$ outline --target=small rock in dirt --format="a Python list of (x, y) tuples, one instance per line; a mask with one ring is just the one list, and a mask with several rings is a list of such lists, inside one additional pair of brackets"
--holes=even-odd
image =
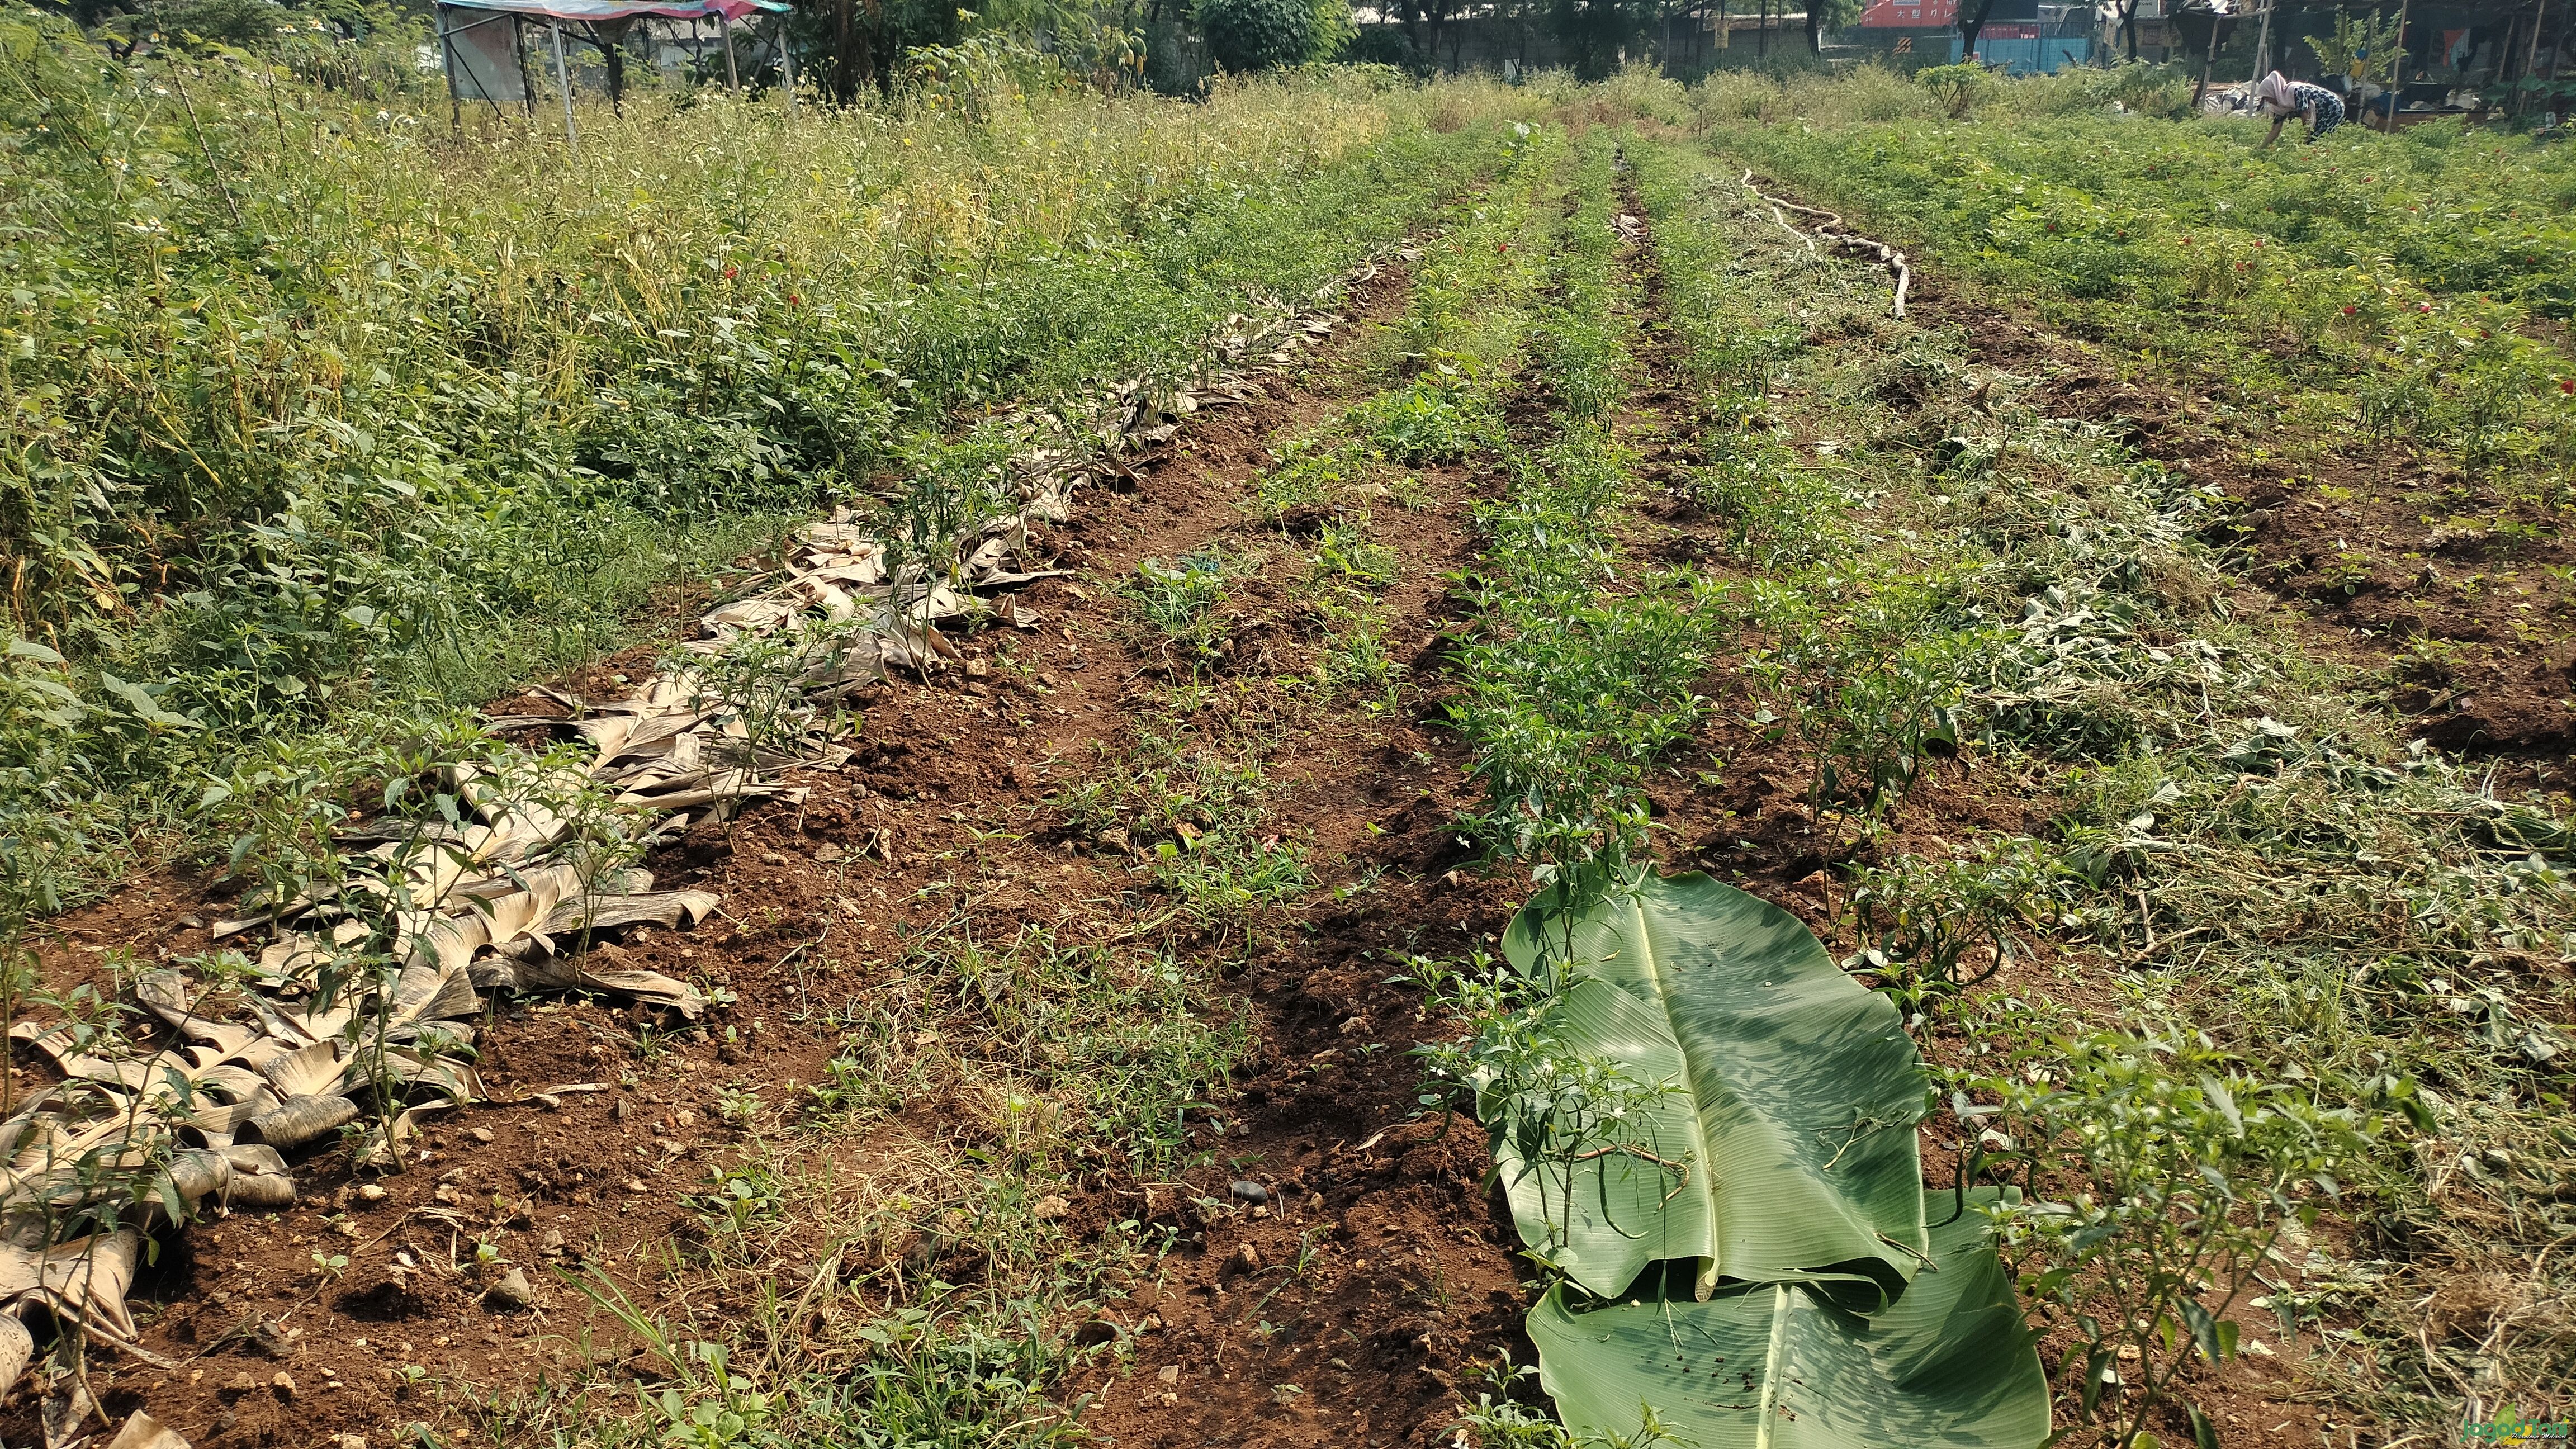
[(1262, 1184), (1249, 1180), (1236, 1180), (1230, 1184), (1231, 1195), (1237, 1200), (1254, 1205), (1265, 1205), (1269, 1200), (1270, 1194)]
[(1095, 837), (1096, 842), (1103, 850), (1112, 850), (1124, 855), (1134, 854), (1134, 848), (1131, 840), (1124, 828), (1112, 827), (1101, 831)]
[(1177, 1365), (1160, 1368), (1157, 1377), (1159, 1382), (1165, 1385), (1172, 1385), (1177, 1384), (1180, 1371)]
[(222, 1394), (240, 1394), (252, 1392), (259, 1387), (257, 1380), (246, 1370), (237, 1374), (223, 1386)]
[(277, 1319), (261, 1315), (244, 1332), (249, 1347), (272, 1358), (283, 1358), (292, 1350), (292, 1339)]
[(1355, 1016), (1345, 1020), (1338, 1028), (1340, 1034), (1347, 1035), (1365, 1029), (1367, 1024), (1364, 1017)]
[(1058, 1220), (1070, 1215), (1071, 1204), (1064, 1196), (1051, 1194), (1041, 1198), (1032, 1210), (1033, 1217), (1041, 1221)]
[(1325, 1198), (1320, 1194), (1314, 1194), (1309, 1196), (1306, 1202), (1306, 1207), (1309, 1212), (1323, 1212), (1327, 1206)]
[(787, 857), (780, 852), (772, 851), (763, 851), (761, 858), (764, 864), (775, 866), (784, 866), (787, 862)]
[(834, 843), (825, 843), (814, 852), (813, 858), (817, 863), (826, 864), (838, 863), (846, 858), (847, 852), (841, 845)]
[(495, 1136), (488, 1128), (476, 1127), (469, 1130), (469, 1135), (478, 1143), (487, 1145), (495, 1141)]
[(519, 1309), (529, 1307), (534, 1301), (533, 1287), (522, 1269), (512, 1268), (486, 1295), (488, 1302), (500, 1309)]
[(356, 1195), (361, 1201), (371, 1203), (384, 1201), (388, 1195), (387, 1190), (378, 1184), (370, 1183), (359, 1186)]
[(333, 1449), (367, 1449), (367, 1439), (361, 1434), (338, 1434), (333, 1437)]
[(292, 1399), (297, 1391), (296, 1382), (290, 1373), (281, 1370), (270, 1379), (270, 1386), (281, 1398)]
[(436, 1186), (433, 1192), (434, 1200), (443, 1205), (453, 1206), (461, 1200), (454, 1185), (443, 1183)]
[(1227, 1269), (1234, 1272), (1256, 1272), (1262, 1267), (1262, 1260), (1255, 1246), (1249, 1243), (1243, 1243), (1228, 1258), (1226, 1264)]
[(563, 1253), (565, 1245), (565, 1237), (559, 1229), (548, 1227), (541, 1236), (539, 1246), (541, 1252), (551, 1255)]
[(625, 1190), (631, 1193), (642, 1194), (649, 1190), (647, 1185), (642, 1180), (630, 1178), (623, 1185)]

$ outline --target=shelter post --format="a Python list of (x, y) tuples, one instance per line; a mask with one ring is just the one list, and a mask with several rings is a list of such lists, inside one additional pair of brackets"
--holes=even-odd
[(2387, 86), (2383, 93), (2386, 97), (2387, 109), (2381, 127), (2384, 134), (2394, 134), (2397, 110), (2401, 102), (2407, 56), (2405, 41), (2405, 31), (2411, 0), (2400, 0), (2394, 44), (2397, 53)]
[(728, 88), (733, 95), (740, 96), (741, 89), (730, 25), (730, 17), (721, 7), (716, 12), (720, 36), (720, 42), (724, 51)]
[(782, 16), (776, 22), (779, 53), (788, 114), (792, 117), (798, 113), (798, 101), (787, 17)]
[(554, 61), (561, 93), (568, 146), (578, 157), (578, 145), (574, 119), (572, 94), (560, 20), (551, 20), (550, 24)]

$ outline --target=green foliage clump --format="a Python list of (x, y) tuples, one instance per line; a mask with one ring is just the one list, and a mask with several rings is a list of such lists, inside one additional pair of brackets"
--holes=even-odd
[(1340, 52), (1356, 32), (1344, 0), (1199, 0), (1194, 11), (1214, 57), (1227, 71), (1244, 72), (1294, 66), (1328, 58)]
[[(2366, 1113), (2321, 1102), (2313, 1084), (2250, 1077), (2240, 1064), (2193, 1041), (2103, 1032), (2034, 1044), (1997, 1062), (1998, 1071), (1958, 1077), (1957, 1116), (1982, 1133), (1971, 1172), (2003, 1176), (2017, 1189), (1987, 1208), (2000, 1227), (2004, 1254), (2044, 1313), (2065, 1320), (2078, 1340), (2068, 1356), (2081, 1420), (2102, 1419), (2105, 1444), (2131, 1445), (2190, 1359), (2215, 1366), (2236, 1355), (2241, 1330), (2229, 1313), (2275, 1256), (2286, 1233), (2312, 1228), (2372, 1145), (2378, 1123)], [(2211, 1422), (2191, 1405), (2196, 1434)]]
[(1929, 67), (1916, 71), (1913, 80), (1935, 97), (1949, 119), (1960, 122), (1969, 119), (1975, 107), (1995, 83), (1983, 64), (1972, 59), (1955, 64)]
[(1025, 405), (1085, 425), (1107, 380), (1175, 381), (1199, 366), (1209, 336), (1258, 298), (1309, 294), (1496, 160), (1492, 131), (1400, 124), (1425, 100), (1318, 76), (1232, 88), (1197, 105), (1060, 95), (1047, 62), (992, 43), (928, 66), (896, 116), (695, 99), (684, 116), (638, 103), (583, 114), (579, 163), (510, 132), (427, 148), (422, 128), (448, 125), (443, 100), (312, 83), (286, 50), (148, 51), (116, 62), (59, 22), (23, 16), (0, 24), (16, 82), (0, 88), (2, 256), (17, 297), (0, 328), (0, 542), (11, 654), (0, 753), (0, 834), (89, 845), (31, 856), (25, 900), (40, 911), (102, 876), (129, 841), (191, 839), (190, 780), (228, 774), (247, 741), (327, 727), (354, 712), (431, 713), (589, 657), (626, 635), (635, 609), (672, 576), (720, 566), (838, 498), (879, 522), (912, 562), (932, 560), (998, 495), (991, 433), (959, 422)]

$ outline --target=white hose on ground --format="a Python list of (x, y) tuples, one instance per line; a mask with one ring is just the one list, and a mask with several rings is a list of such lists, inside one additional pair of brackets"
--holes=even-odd
[(1787, 221), (1783, 210), (1821, 219), (1814, 230), (1837, 249), (1873, 255), (1894, 276), (1893, 316), (1901, 320), (1905, 315), (1905, 304), (1910, 288), (1910, 266), (1904, 253), (1892, 246), (1848, 230), (1839, 214), (1802, 205), (1764, 193), (1752, 185), (1753, 171), (1748, 168), (1738, 183), (1771, 208), (1775, 221), (1808, 243), (1811, 252), (1815, 250), (1814, 242)]

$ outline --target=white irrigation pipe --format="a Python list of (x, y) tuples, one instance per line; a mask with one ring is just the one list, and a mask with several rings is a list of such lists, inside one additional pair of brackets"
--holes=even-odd
[(1738, 183), (1772, 208), (1774, 219), (1785, 229), (1806, 242), (1811, 252), (1816, 251), (1814, 240), (1786, 221), (1783, 210), (1822, 219), (1814, 230), (1836, 248), (1874, 254), (1881, 265), (1893, 272), (1895, 283), (1892, 310), (1895, 318), (1903, 319), (1910, 286), (1910, 267), (1903, 251), (1848, 230), (1837, 213), (1816, 209), (1765, 194), (1752, 185), (1753, 171), (1748, 168)]

